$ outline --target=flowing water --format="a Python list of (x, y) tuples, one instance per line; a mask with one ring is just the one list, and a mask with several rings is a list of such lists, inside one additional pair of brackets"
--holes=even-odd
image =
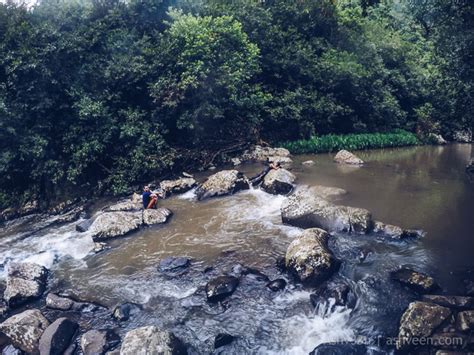
[[(357, 153), (368, 164), (359, 168), (338, 165), (332, 162), (332, 155), (310, 155), (294, 157), (293, 171), (297, 176), (297, 184), (336, 186), (350, 191), (338, 203), (369, 209), (378, 220), (408, 228), (421, 228), (428, 233), (421, 240), (395, 241), (373, 236), (335, 235), (329, 245), (343, 264), (331, 282), (340, 280), (349, 283), (358, 297), (354, 310), (323, 304), (314, 310), (308, 298), (311, 292), (290, 280), (276, 268), (276, 260), (284, 254), (289, 243), (302, 230), (281, 224), (280, 206), (285, 197), (270, 195), (257, 189), (240, 192), (232, 196), (197, 202), (192, 192), (163, 201), (162, 205), (172, 210), (174, 215), (168, 224), (144, 229), (132, 235), (111, 241), (111, 249), (95, 255), (91, 253), (93, 245), (88, 234), (75, 232), (75, 223), (58, 228), (41, 228), (42, 221), (32, 217), (11, 223), (1, 230), (0, 261), (4, 266), (11, 260), (25, 260), (43, 264), (54, 270), (52, 289), (73, 289), (76, 293), (110, 307), (125, 301), (143, 304), (143, 309), (117, 331), (122, 334), (131, 328), (153, 324), (172, 330), (198, 353), (210, 353), (215, 334), (226, 332), (238, 337), (225, 353), (243, 353), (306, 354), (322, 342), (373, 339), (378, 335), (395, 335), (399, 317), (414, 295), (388, 279), (388, 273), (403, 264), (433, 274), (446, 292), (463, 293), (465, 280), (473, 280), (474, 188), (463, 168), (471, 156), (472, 145), (457, 144), (441, 147), (420, 147), (369, 151)], [(290, 281), (286, 289), (280, 292), (270, 292), (263, 277), (251, 273), (242, 277), (235, 293), (224, 304), (210, 305), (205, 300), (204, 286), (208, 280), (219, 275), (237, 273), (240, 265), (259, 270), (271, 279), (283, 277)], [(158, 272), (159, 260), (167, 256), (186, 256), (192, 259), (191, 268), (177, 278)], [(262, 167), (256, 164), (239, 167), (250, 176)], [(308, 167), (300, 163), (312, 158), (316, 164)]]

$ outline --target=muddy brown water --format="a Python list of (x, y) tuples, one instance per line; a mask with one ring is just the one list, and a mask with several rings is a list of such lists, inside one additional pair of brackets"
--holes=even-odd
[[(343, 280), (350, 285), (359, 299), (354, 310), (338, 307), (330, 309), (324, 304), (314, 311), (309, 302), (310, 290), (303, 289), (275, 267), (276, 259), (284, 255), (287, 246), (302, 230), (281, 224), (280, 206), (285, 197), (269, 195), (257, 189), (240, 192), (236, 195), (197, 202), (192, 192), (160, 202), (175, 213), (170, 222), (164, 226), (146, 228), (132, 235), (111, 241), (111, 249), (95, 255), (90, 253), (93, 246), (88, 234), (75, 232), (74, 224), (37, 232), (24, 238), (25, 229), (39, 223), (28, 219), (1, 230), (0, 261), (4, 264), (16, 259), (41, 263), (53, 269), (52, 289), (72, 289), (83, 297), (112, 307), (120, 302), (134, 302), (143, 305), (143, 310), (121, 325), (117, 331), (122, 335), (129, 329), (143, 325), (155, 324), (172, 330), (189, 344), (191, 350), (197, 353), (212, 352), (212, 339), (217, 333), (227, 332), (236, 336), (237, 340), (225, 349), (225, 353), (307, 353), (320, 343), (337, 340), (372, 339), (380, 335), (395, 335), (399, 316), (409, 302), (417, 297), (389, 280), (388, 273), (401, 265), (408, 265), (434, 275), (446, 293), (464, 293), (466, 280), (473, 280), (474, 184), (463, 170), (472, 154), (472, 144), (454, 144), (440, 147), (430, 146), (357, 152), (367, 165), (359, 168), (343, 166), (333, 163), (331, 154), (295, 156), (293, 167), (298, 184), (336, 186), (349, 191), (338, 203), (370, 209), (376, 219), (408, 228), (420, 228), (428, 233), (423, 239), (399, 242), (373, 236), (334, 235), (330, 246), (343, 263), (334, 280)], [(206, 303), (203, 287), (209, 279), (219, 275), (237, 273), (239, 264), (260, 270), (271, 279), (282, 277), (290, 282), (285, 291), (274, 293), (265, 288), (265, 282), (252, 275), (243, 276), (235, 293), (222, 305), (210, 305)], [(186, 273), (178, 277), (165, 276), (157, 270), (159, 260), (167, 256), (188, 256), (193, 262)], [(247, 164), (238, 168), (250, 176), (262, 169), (260, 164)], [(303, 166), (302, 162), (310, 159), (315, 161), (314, 166)]]

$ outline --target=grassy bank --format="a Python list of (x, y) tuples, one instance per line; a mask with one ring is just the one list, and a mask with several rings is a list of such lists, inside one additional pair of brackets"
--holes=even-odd
[(318, 137), (313, 137), (307, 140), (301, 140), (289, 142), (283, 142), (280, 146), (287, 148), (292, 154), (315, 153), (319, 153), (336, 151), (341, 149), (354, 150), (359, 150), (377, 148), (392, 147), (409, 146), (421, 144), (421, 142), (414, 133), (399, 130), (389, 133), (376, 133), (358, 134), (336, 135), (332, 134)]

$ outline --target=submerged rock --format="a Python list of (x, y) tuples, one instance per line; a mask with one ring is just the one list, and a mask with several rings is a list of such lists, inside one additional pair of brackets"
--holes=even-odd
[(336, 199), (342, 196), (347, 194), (347, 191), (341, 188), (324, 186), (320, 185), (313, 185), (315, 186), (308, 187), (306, 190), (308, 194), (313, 194), (322, 198), (329, 201)]
[(62, 354), (68, 347), (78, 327), (78, 324), (66, 318), (59, 318), (46, 328), (41, 337), (39, 341), (39, 348), (40, 354)]
[(106, 212), (98, 216), (90, 227), (91, 234), (94, 241), (100, 241), (125, 235), (131, 232), (138, 230), (143, 223), (142, 212)]
[(160, 208), (156, 209), (147, 209), (143, 211), (143, 223), (146, 225), (162, 224), (167, 222), (168, 218), (172, 216), (172, 212), (169, 209), (165, 208)]
[(354, 154), (346, 150), (340, 150), (336, 155), (334, 158), (334, 161), (341, 164), (356, 165), (360, 165), (364, 164), (364, 161), (362, 160)]
[(249, 184), (247, 178), (241, 173), (236, 170), (224, 170), (219, 172), (208, 177), (207, 180), (196, 189), (196, 195), (198, 200), (202, 200), (208, 198), (215, 197), (232, 194), (244, 189), (249, 189)]
[(221, 276), (211, 280), (207, 283), (205, 288), (206, 292), (207, 300), (210, 302), (216, 302), (220, 301), (229, 296), (234, 292), (237, 287), (239, 283), (238, 278), (231, 276)]
[(157, 354), (165, 354), (174, 355), (187, 354), (187, 350), (184, 344), (173, 333), (161, 329), (155, 326), (146, 326), (129, 331), (125, 336), (122, 343), (120, 351), (121, 355)]
[(287, 283), (286, 280), (282, 279), (276, 279), (270, 282), (266, 285), (271, 291), (275, 292), (281, 290), (283, 290), (286, 286)]
[(331, 309), (333, 311), (335, 306), (339, 306), (351, 308), (355, 306), (356, 302), (356, 298), (355, 294), (351, 290), (350, 286), (344, 283), (336, 283), (327, 285), (316, 292), (310, 295), (310, 299), (311, 303), (315, 308), (322, 304), (327, 304), (332, 306)]
[(111, 330), (91, 330), (82, 335), (80, 342), (81, 350), (85, 355), (94, 354), (103, 354), (117, 345), (120, 341), (120, 337)]
[(234, 336), (231, 335), (226, 333), (218, 333), (220, 334), (216, 335), (214, 342), (214, 348), (217, 349), (223, 346), (230, 344), (234, 340)]
[(165, 199), (173, 194), (179, 194), (184, 193), (188, 191), (196, 186), (196, 181), (193, 177), (189, 178), (184, 177), (174, 180), (164, 180), (160, 182), (160, 187), (164, 194)]
[(159, 270), (162, 272), (174, 272), (182, 270), (190, 265), (190, 259), (185, 257), (167, 257), (163, 259), (162, 259), (159, 264)]
[(397, 349), (404, 349), (410, 346), (413, 338), (426, 338), (433, 334), (436, 329), (451, 315), (451, 311), (448, 308), (429, 303), (416, 301), (411, 303), (401, 318), (398, 338), (397, 343)]
[(411, 289), (416, 292), (421, 293), (427, 293), (431, 292), (439, 287), (431, 276), (408, 268), (401, 268), (401, 269), (391, 272), (390, 276), (393, 280), (397, 281)]
[(282, 204), (281, 208), (282, 222), (302, 228), (320, 228), (331, 231), (338, 231), (362, 233), (367, 233), (371, 231), (373, 227), (372, 217), (370, 212), (366, 209), (344, 206), (335, 205), (324, 199), (307, 189), (303, 189), (296, 192), (288, 197)]
[(76, 226), (75, 230), (81, 233), (87, 232), (91, 225), (92, 225), (93, 221), (92, 219), (90, 219), (79, 222)]
[(44, 267), (33, 263), (25, 263), (11, 262), (8, 267), (7, 284), (4, 294), (4, 298), (9, 307), (17, 307), (27, 302), (31, 301), (40, 297), (46, 288), (46, 283), (48, 274), (48, 270)]
[(14, 346), (28, 353), (37, 353), (38, 349), (39, 341), (45, 329), (49, 326), (49, 322), (38, 309), (31, 309), (12, 316), (0, 324), (0, 331), (4, 333), (7, 336)]
[(266, 174), (263, 180), (262, 187), (266, 192), (273, 194), (288, 194), (294, 187), (293, 183), (295, 182), (296, 178), (292, 173), (282, 168), (271, 170)]
[(326, 231), (316, 228), (305, 230), (302, 235), (294, 239), (289, 246), (286, 253), (286, 268), (302, 282), (307, 285), (314, 286), (327, 279), (339, 268), (339, 262), (334, 256), (327, 246), (329, 235)]
[(116, 306), (113, 312), (113, 316), (116, 320), (121, 321), (127, 321), (130, 317), (130, 316), (139, 312), (142, 308), (140, 304), (126, 302), (120, 305)]
[(365, 355), (369, 353), (367, 348), (365, 345), (354, 343), (349, 343), (345, 342), (340, 344), (334, 343), (324, 343), (317, 346), (314, 350), (309, 353), (309, 355)]

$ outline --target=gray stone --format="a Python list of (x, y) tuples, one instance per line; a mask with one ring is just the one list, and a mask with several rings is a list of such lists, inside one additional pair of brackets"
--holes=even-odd
[(135, 201), (131, 199), (127, 199), (119, 202), (108, 207), (103, 210), (106, 212), (131, 212), (140, 210), (142, 206), (141, 206), (140, 202)]
[(313, 194), (322, 198), (329, 201), (337, 199), (347, 194), (347, 191), (341, 188), (324, 186), (320, 185), (315, 185), (306, 188), (308, 194)]
[(428, 136), (428, 137), (430, 140), (431, 141), (438, 145), (443, 145), (447, 144), (447, 141), (439, 134), (430, 133)]
[(48, 270), (43, 266), (31, 263), (21, 263), (13, 262), (8, 265), (7, 286), (4, 293), (4, 298), (9, 307), (16, 307), (40, 297), (46, 288), (46, 283), (48, 274)]
[(130, 316), (139, 312), (142, 308), (139, 304), (132, 303), (126, 302), (115, 307), (114, 311), (113, 312), (113, 316), (116, 320), (121, 321), (127, 321), (130, 317)]
[(165, 180), (160, 182), (160, 187), (163, 192), (165, 199), (173, 194), (178, 194), (186, 192), (196, 186), (196, 180), (193, 178), (180, 178), (175, 180)]
[(411, 303), (401, 318), (398, 338), (397, 343), (397, 349), (404, 349), (409, 347), (413, 338), (426, 338), (433, 334), (436, 329), (451, 315), (451, 311), (448, 308), (429, 303), (416, 301)]
[(16, 348), (12, 345), (7, 345), (2, 351), (2, 355), (22, 355), (23, 353), (22, 351)]
[(143, 222), (142, 212), (107, 212), (99, 215), (95, 220), (90, 228), (91, 235), (94, 241), (100, 241), (122, 236), (139, 229)]
[(241, 173), (236, 170), (224, 170), (219, 172), (208, 177), (207, 180), (196, 189), (196, 195), (199, 201), (208, 198), (215, 197), (232, 194), (244, 189), (248, 189), (249, 187), (248, 179)]
[(360, 165), (364, 164), (364, 161), (362, 160), (354, 154), (346, 150), (340, 150), (336, 155), (334, 158), (334, 161), (341, 164), (356, 165)]
[(39, 350), (41, 355), (58, 354), (62, 354), (68, 347), (78, 327), (78, 324), (66, 318), (59, 318), (49, 325), (43, 333), (39, 341)]
[(263, 179), (262, 188), (267, 192), (273, 194), (287, 194), (293, 189), (296, 178), (292, 173), (282, 168), (270, 170)]
[(90, 227), (91, 226), (93, 222), (91, 219), (87, 219), (87, 220), (82, 221), (77, 224), (76, 227), (76, 231), (80, 232), (81, 233), (87, 232)]
[(84, 355), (98, 355), (103, 354), (115, 346), (120, 342), (119, 336), (110, 330), (91, 330), (82, 335), (80, 342), (81, 349)]
[(241, 157), (241, 161), (254, 161), (267, 162), (270, 157), (289, 157), (290, 153), (287, 149), (283, 148), (278, 148), (264, 147), (256, 145), (243, 153)]
[(366, 209), (344, 206), (338, 206), (305, 189), (302, 189), (289, 196), (282, 204), (281, 208), (282, 222), (302, 228), (321, 228), (330, 231), (339, 231), (361, 233), (363, 234), (371, 231), (373, 227), (373, 223), (371, 213)]
[(160, 208), (156, 209), (147, 209), (143, 211), (143, 223), (146, 225), (162, 224), (167, 222), (168, 219), (172, 216), (172, 212), (169, 209), (165, 208)]
[(207, 300), (210, 302), (215, 302), (220, 301), (229, 296), (234, 292), (238, 285), (239, 281), (236, 277), (232, 276), (221, 276), (211, 280), (207, 283), (205, 288), (206, 292)]
[(285, 267), (303, 283), (310, 286), (315, 286), (327, 279), (337, 270), (339, 263), (327, 246), (329, 235), (326, 231), (316, 228), (305, 230), (302, 235), (294, 239), (289, 246), (286, 253), (285, 262)]
[(159, 268), (160, 272), (173, 272), (177, 270), (181, 270), (188, 267), (190, 264), (190, 259), (185, 257), (166, 257), (160, 261)]
[(123, 340), (120, 352), (121, 355), (145, 355), (149, 354), (172, 355), (188, 354), (185, 345), (173, 333), (161, 329), (155, 326), (146, 326), (129, 331), (125, 336)]
[(291, 158), (286, 156), (271, 156), (269, 157), (268, 158), (268, 163), (278, 164), (280, 166), (284, 168), (289, 168), (291, 167), (293, 162)]
[(302, 165), (307, 166), (311, 166), (315, 165), (315, 162), (312, 160), (309, 160), (302, 162)]
[(453, 308), (461, 310), (465, 310), (474, 309), (474, 297), (464, 296), (459, 296), (429, 295), (423, 295), (422, 298), (423, 301), (437, 304), (446, 307)]
[(14, 346), (28, 353), (37, 353), (38, 351), (39, 340), (45, 329), (49, 326), (49, 322), (38, 309), (31, 309), (12, 316), (0, 324), (0, 331), (4, 333), (7, 336)]
[(74, 303), (74, 301), (68, 298), (58, 296), (52, 293), (49, 293), (46, 298), (46, 305), (48, 308), (65, 311), (71, 309)]
[(396, 281), (397, 281), (411, 289), (416, 292), (421, 293), (426, 293), (431, 292), (439, 287), (431, 276), (411, 269), (405, 268), (401, 268), (401, 269), (391, 272), (391, 278)]
[(459, 330), (466, 332), (474, 330), (474, 310), (471, 310), (467, 311), (463, 311), (458, 313), (456, 323)]

